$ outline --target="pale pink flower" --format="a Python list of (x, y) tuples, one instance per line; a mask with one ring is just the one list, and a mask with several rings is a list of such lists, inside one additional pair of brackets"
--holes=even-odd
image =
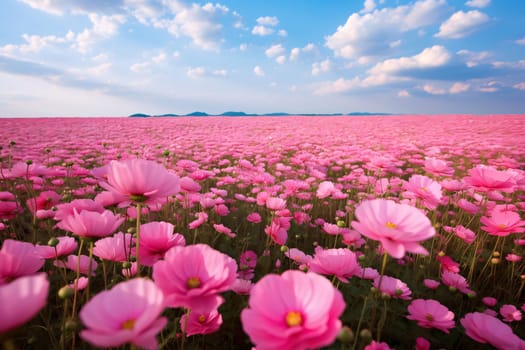
[(107, 180), (100, 183), (101, 187), (120, 196), (124, 196), (124, 200), (120, 203), (120, 207), (127, 206), (133, 202), (140, 203), (144, 203), (148, 205), (154, 204), (160, 200), (164, 200), (168, 197), (177, 194), (180, 188), (179, 177), (173, 173), (169, 172), (164, 166), (153, 161), (138, 159), (132, 159), (121, 161), (111, 161), (108, 166), (107, 171)]
[(514, 233), (520, 233), (525, 232), (525, 220), (521, 220), (520, 215), (517, 213), (510, 211), (492, 211), (492, 214), (488, 217), (484, 216), (480, 218), (480, 222), (484, 225), (480, 228), (487, 232), (491, 235), (498, 236), (507, 236)]
[(432, 210), (436, 208), (439, 204), (442, 198), (441, 185), (437, 182), (425, 176), (421, 175), (412, 175), (409, 180), (404, 187), (406, 191), (403, 194), (404, 198), (417, 199), (421, 200), (423, 205), (427, 208)]
[(58, 243), (55, 247), (53, 247), (46, 245), (37, 245), (35, 248), (36, 254), (42, 258), (47, 259), (55, 259), (62, 256), (71, 254), (76, 250), (78, 245), (76, 241), (73, 237), (63, 236), (59, 236), (61, 237), (57, 237)]
[(80, 278), (76, 279), (70, 284), (68, 286), (73, 289), (82, 290), (86, 288), (88, 284), (89, 280), (87, 277), (78, 277)]
[(409, 304), (408, 308), (409, 315), (406, 317), (411, 320), (417, 321), (418, 326), (425, 328), (435, 328), (443, 332), (448, 334), (450, 329), (455, 328), (454, 313), (437, 301), (432, 299), (415, 299)]
[(521, 311), (518, 310), (514, 305), (506, 304), (500, 308), (499, 312), (502, 317), (503, 317), (503, 321), (508, 322), (521, 321), (522, 317)]
[(463, 198), (462, 198), (457, 201), (457, 206), (462, 209), (466, 212), (470, 214), (474, 214), (478, 213), (479, 209), (479, 206), (475, 205), (477, 204), (472, 203), (467, 200)]
[(106, 210), (101, 213), (95, 211), (83, 210), (79, 213), (74, 209), (74, 214), (66, 217), (56, 225), (57, 227), (70, 232), (80, 237), (87, 238), (99, 238), (108, 236), (115, 232), (119, 226), (123, 223), (125, 219), (119, 215), (115, 215), (112, 211)]
[(234, 293), (241, 295), (246, 295), (250, 294), (250, 292), (254, 284), (249, 280), (244, 279), (240, 278), (237, 278), (233, 284), (231, 288)]
[(45, 260), (38, 255), (36, 247), (32, 244), (28, 242), (17, 241), (10, 239), (6, 239), (3, 243), (0, 252), (0, 285), (10, 281), (10, 280), (25, 276), (32, 275), (43, 267)]
[(93, 254), (101, 259), (111, 261), (121, 262), (128, 261), (131, 255), (131, 251), (132, 235), (128, 233), (125, 234), (121, 232), (118, 233), (113, 235), (113, 236), (100, 239), (95, 242), (93, 250)]
[(276, 211), (285, 209), (286, 207), (286, 200), (281, 198), (275, 197), (268, 197), (266, 200), (265, 204), (268, 209)]
[(285, 253), (286, 256), (297, 263), (304, 267), (308, 265), (312, 260), (312, 256), (306, 254), (302, 251), (296, 248), (289, 248)]
[(423, 282), (424, 286), (430, 289), (437, 289), (439, 287), (440, 283), (441, 282), (431, 279), (424, 279)]
[(199, 334), (209, 334), (215, 332), (219, 329), (222, 324), (222, 315), (215, 309), (210, 311), (198, 311), (190, 310), (189, 318), (187, 313), (182, 316), (180, 320), (180, 327), (187, 337)]
[(481, 165), (477, 165), (477, 166), (469, 170), (469, 176), (464, 178), (464, 182), (478, 191), (483, 192), (487, 192), (496, 190), (508, 193), (513, 192), (516, 185), (515, 174), (510, 171), (501, 171), (491, 166)]
[(1, 335), (24, 324), (33, 318), (46, 304), (50, 285), (45, 273), (40, 273), (35, 275), (20, 277), (9, 283), (0, 285), (0, 308), (1, 312), (0, 323), (0, 335)]
[(450, 167), (451, 163), (447, 161), (438, 159), (431, 157), (426, 157), (424, 163), (424, 169), (433, 175), (438, 176), (446, 176), (448, 177), (454, 175), (454, 170), (451, 166)]
[(378, 199), (361, 202), (355, 211), (355, 216), (360, 221), (353, 221), (352, 226), (363, 235), (371, 239), (378, 240), (387, 253), (393, 257), (399, 259), (403, 257), (406, 252), (428, 255), (428, 251), (418, 242), (431, 238), (435, 235), (435, 230), (430, 221), (419, 209), (405, 204), (399, 204), (390, 200)]
[(316, 194), (317, 198), (321, 199), (326, 198), (330, 196), (337, 190), (332, 182), (328, 181), (324, 181), (319, 184)]
[(493, 316), (478, 312), (465, 314), (465, 317), (460, 320), (461, 325), (465, 328), (466, 335), (478, 342), (483, 344), (487, 343), (500, 350), (512, 350), (525, 349), (525, 342), (516, 335), (509, 326)]
[(355, 254), (347, 248), (322, 249), (321, 247), (317, 247), (313, 259), (308, 264), (310, 271), (327, 275), (335, 275), (342, 283), (349, 283), (348, 279), (362, 271), (358, 263)]
[(214, 229), (218, 232), (223, 234), (231, 238), (235, 238), (236, 236), (236, 234), (232, 232), (230, 228), (227, 227), (222, 224), (213, 224)]
[(343, 232), (342, 228), (341, 228), (335, 224), (333, 224), (325, 222), (322, 228), (324, 232), (330, 235), (338, 235)]
[(265, 276), (252, 288), (247, 308), (242, 311), (241, 318), (243, 328), (258, 350), (274, 349), (287, 350), (297, 350), (318, 348), (333, 343), (341, 327), (341, 322), (339, 318), (344, 311), (345, 305), (341, 292), (334, 288), (328, 280), (321, 276), (311, 272), (305, 273), (295, 270), (288, 270), (281, 275), (269, 274)]
[(261, 218), (260, 214), (256, 212), (252, 212), (254, 213), (251, 213), (246, 217), (247, 221), (248, 221), (252, 223), (260, 223), (262, 219)]
[(105, 210), (102, 204), (93, 200), (89, 199), (76, 199), (68, 203), (58, 204), (56, 208), (54, 219), (58, 221), (62, 220), (68, 216), (73, 216), (75, 212), (79, 213), (84, 210), (87, 210), (96, 212), (103, 213)]
[(461, 225), (457, 225), (459, 226), (454, 227), (453, 231), (455, 235), (464, 241), (469, 244), (473, 242), (476, 238), (476, 234), (471, 230)]
[(374, 278), (373, 285), (376, 288), (382, 293), (396, 299), (411, 300), (411, 291), (406, 283), (396, 278), (384, 275), (382, 276), (378, 276)]
[[(62, 268), (67, 268), (75, 272), (79, 271), (82, 275), (88, 275), (90, 265), (90, 261), (89, 256), (84, 255), (80, 255), (80, 261), (78, 255), (69, 255), (65, 261), (59, 260), (54, 261), (52, 265)], [(98, 264), (95, 260), (91, 260), (91, 275), (94, 276), (97, 268)]]
[(166, 252), (171, 248), (175, 246), (184, 246), (186, 243), (184, 236), (178, 233), (174, 233), (174, 225), (167, 222), (159, 222), (154, 221), (141, 225), (140, 230), (141, 235), (139, 245), (140, 243), (140, 263), (146, 266), (153, 266), (154, 263), (163, 258)]
[(276, 243), (280, 245), (284, 245), (286, 242), (288, 238), (288, 233), (286, 229), (282, 226), (280, 221), (279, 220), (275, 218), (270, 225), (265, 227), (265, 233), (272, 238), (272, 240)]
[(166, 296), (166, 305), (173, 307), (183, 307), (202, 310), (210, 310), (216, 308), (225, 301), (218, 293), (229, 290), (235, 281), (237, 270), (237, 264), (234, 259), (204, 244), (184, 246), (175, 246), (166, 253), (164, 259), (157, 262), (153, 267), (153, 279)]
[(483, 297), (482, 300), (483, 304), (484, 304), (489, 307), (494, 307), (497, 303), (497, 299), (492, 297)]
[(450, 288), (458, 290), (462, 293), (467, 294), (473, 294), (473, 291), (469, 289), (469, 283), (464, 277), (457, 273), (451, 272), (445, 269), (442, 273), (441, 279), (444, 285), (448, 286)]
[(86, 328), (80, 332), (80, 337), (90, 343), (98, 347), (117, 347), (129, 343), (141, 348), (154, 350), (158, 348), (158, 342), (156, 336), (167, 323), (167, 319), (160, 316), (164, 309), (164, 297), (162, 291), (150, 280), (138, 278), (116, 284), (112, 289), (103, 291), (96, 295), (85, 304), (78, 315)]

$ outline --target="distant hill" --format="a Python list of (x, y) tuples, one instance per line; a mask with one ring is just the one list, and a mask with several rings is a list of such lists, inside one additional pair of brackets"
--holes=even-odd
[(219, 115), (222, 116), (257, 116), (257, 114), (248, 114), (244, 112), (240, 111), (228, 111), (221, 114)]
[(351, 112), (346, 114), (340, 113), (295, 113), (291, 114), (286, 112), (275, 112), (260, 114), (246, 113), (242, 111), (228, 111), (221, 114), (209, 114), (205, 112), (197, 111), (191, 113), (182, 115), (172, 113), (159, 115), (151, 115), (140, 113), (133, 114), (128, 117), (138, 118), (157, 117), (172, 117), (187, 116), (194, 117), (217, 116), (233, 116), (237, 117), (252, 116), (364, 116), (387, 115), (393, 115), (390, 113), (381, 113), (359, 112)]
[(140, 113), (135, 113), (137, 114), (133, 114), (128, 117), (137, 118), (142, 118), (151, 117), (151, 116), (146, 114)]
[(193, 112), (185, 115), (186, 116), (208, 116), (210, 115), (204, 112), (195, 111), (197, 112)]

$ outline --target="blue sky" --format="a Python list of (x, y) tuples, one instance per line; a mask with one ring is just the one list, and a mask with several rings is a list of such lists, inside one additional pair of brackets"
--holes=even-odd
[(525, 1), (519, 0), (374, 0), (222, 0), (213, 3), (181, 0), (3, 0), (0, 15), (0, 116), (123, 116), (138, 112), (153, 114), (175, 113), (182, 114), (198, 110), (216, 114), (231, 110), (258, 113), (281, 111), (292, 113), (345, 113), (358, 111), (429, 114), (454, 113), (492, 114), (497, 113), (525, 113)]

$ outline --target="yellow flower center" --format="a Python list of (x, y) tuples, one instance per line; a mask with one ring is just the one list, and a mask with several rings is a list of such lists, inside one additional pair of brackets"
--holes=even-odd
[(301, 313), (295, 311), (291, 311), (287, 313), (286, 318), (286, 323), (289, 327), (293, 327), (301, 325), (303, 321), (302, 318)]
[(422, 190), (420, 191), (427, 192), (427, 189), (424, 187), (423, 187), (419, 189)]
[(200, 315), (198, 318), (198, 322), (202, 324), (203, 323), (207, 320), (206, 319), (205, 315)]
[(396, 229), (397, 227), (397, 225), (389, 221), (387, 222), (386, 222), (385, 226), (388, 228), (392, 229)]
[(121, 326), (122, 329), (131, 330), (134, 328), (135, 321), (134, 319), (130, 319), (123, 322)]
[(434, 319), (433, 315), (429, 314), (426, 314), (425, 318), (429, 321), (433, 321)]
[(190, 289), (192, 289), (200, 287), (201, 283), (199, 277), (190, 277), (187, 281), (187, 287)]
[(506, 225), (504, 224), (500, 224), (499, 223), (498, 228), (503, 229), (507, 228), (506, 227)]

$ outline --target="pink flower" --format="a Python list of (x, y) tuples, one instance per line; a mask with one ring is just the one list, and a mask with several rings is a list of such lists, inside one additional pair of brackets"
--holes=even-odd
[(375, 277), (373, 282), (373, 286), (378, 289), (382, 293), (396, 299), (411, 300), (411, 291), (406, 284), (402, 281), (396, 278), (384, 275), (382, 277), (380, 276)]
[(479, 207), (473, 203), (463, 198), (462, 198), (457, 201), (457, 206), (462, 209), (466, 212), (470, 214), (474, 214), (478, 213), (479, 209)]
[(308, 263), (310, 271), (327, 275), (335, 275), (342, 283), (348, 283), (348, 279), (361, 272), (361, 268), (357, 262), (356, 255), (350, 250), (346, 248), (330, 249), (324, 249), (317, 247), (313, 259)]
[(471, 230), (461, 225), (459, 225), (455, 227), (453, 231), (455, 235), (464, 241), (469, 244), (473, 242), (476, 238), (476, 234)]
[(107, 171), (107, 182), (101, 182), (100, 186), (109, 191), (124, 197), (124, 199), (120, 204), (121, 207), (127, 206), (133, 202), (145, 203), (149, 205), (154, 204), (160, 200), (164, 200), (168, 197), (177, 194), (180, 188), (178, 176), (168, 171), (160, 164), (153, 161), (138, 159), (118, 161), (111, 161), (108, 166)]
[(197, 215), (197, 219), (189, 223), (189, 225), (188, 225), (190, 229), (195, 229), (202, 225), (203, 224), (208, 220), (208, 215), (204, 212), (200, 212), (195, 215)]
[(466, 335), (480, 343), (488, 343), (496, 348), (500, 350), (525, 349), (525, 342), (516, 335), (515, 335), (510, 327), (495, 317), (483, 313), (475, 312), (466, 314), (465, 317), (460, 320), (461, 325), (465, 328)]
[(247, 221), (251, 222), (252, 223), (260, 223), (261, 221), (261, 217), (259, 213), (255, 212), (254, 212), (252, 213), (251, 213), (246, 217)]
[(488, 217), (484, 216), (480, 218), (480, 222), (484, 225), (480, 228), (487, 232), (491, 235), (500, 236), (507, 236), (514, 233), (520, 233), (525, 232), (525, 221), (521, 219), (519, 214), (511, 211), (492, 211), (492, 215)]
[(38, 255), (37, 252), (36, 247), (30, 243), (8, 239), (3, 242), (2, 248), (0, 250), (0, 285), (9, 281), (9, 280), (24, 276), (32, 275), (43, 267), (45, 260)]
[(158, 261), (153, 267), (153, 279), (166, 296), (167, 305), (173, 307), (184, 307), (192, 309), (209, 310), (216, 308), (225, 301), (218, 293), (229, 290), (235, 281), (237, 270), (237, 264), (234, 259), (204, 244), (184, 246), (176, 246), (170, 249), (165, 255), (164, 260)]
[(483, 192), (487, 192), (497, 190), (508, 193), (513, 192), (516, 185), (515, 174), (509, 171), (500, 171), (491, 166), (477, 165), (477, 166), (469, 170), (469, 176), (465, 177), (464, 182), (478, 191)]
[(305, 273), (295, 270), (288, 270), (281, 275), (269, 274), (263, 277), (252, 289), (248, 303), (249, 307), (242, 311), (241, 318), (243, 328), (258, 350), (274, 349), (287, 350), (297, 350), (318, 348), (333, 343), (341, 327), (340, 317), (345, 307), (342, 295), (327, 279), (314, 273)]
[(439, 261), (442, 270), (445, 270), (456, 273), (460, 272), (459, 265), (461, 265), (448, 256), (438, 254), (437, 256), (437, 260)]
[(489, 307), (494, 307), (497, 303), (497, 299), (492, 297), (483, 297), (482, 300), (483, 304), (484, 304)]
[(426, 157), (424, 163), (424, 169), (433, 175), (438, 176), (452, 176), (454, 173), (454, 169), (450, 166), (450, 162), (430, 157)]
[(462, 293), (466, 294), (470, 294), (475, 293), (469, 289), (469, 285), (467, 280), (464, 277), (457, 273), (451, 272), (447, 270), (444, 270), (441, 277), (443, 284), (453, 289), (458, 290)]
[(506, 255), (505, 259), (510, 262), (518, 262), (522, 260), (522, 257), (519, 255), (514, 254), (510, 253)]
[(423, 282), (424, 286), (430, 289), (437, 289), (439, 287), (440, 283), (440, 282), (435, 280), (429, 279), (424, 279)]
[(167, 323), (167, 319), (160, 316), (164, 309), (164, 299), (162, 291), (150, 280), (138, 278), (119, 283), (110, 290), (103, 291), (96, 295), (84, 305), (79, 314), (81, 320), (86, 328), (80, 332), (80, 337), (93, 345), (100, 347), (116, 347), (130, 343), (141, 348), (154, 350), (158, 348), (158, 342), (156, 336)]
[(419, 338), (416, 338), (415, 350), (429, 350), (431, 349), (431, 345), (429, 341), (426, 339), (422, 337), (417, 337)]
[[(58, 260), (53, 262), (53, 265), (62, 268), (67, 268), (75, 272), (79, 270), (81, 274), (88, 275), (90, 262), (89, 256), (84, 255), (80, 255), (80, 263), (78, 255), (69, 255), (66, 261)], [(91, 275), (94, 276), (97, 266), (98, 268), (98, 264), (94, 259), (91, 263)]]
[(250, 292), (253, 286), (253, 284), (250, 280), (240, 279), (242, 278), (237, 278), (231, 288), (234, 293), (241, 295), (246, 295), (250, 294)]
[(50, 285), (45, 273), (40, 273), (35, 275), (20, 277), (7, 284), (0, 285), (0, 308), (1, 312), (0, 323), (0, 335), (5, 333), (22, 325), (33, 318), (47, 303), (47, 298)]
[(44, 259), (54, 259), (61, 256), (68, 255), (72, 253), (76, 250), (78, 245), (76, 241), (73, 237), (61, 236), (62, 237), (57, 237), (58, 243), (55, 247), (53, 247), (46, 245), (37, 245), (35, 248), (37, 255)]
[(74, 208), (74, 214), (66, 217), (56, 225), (62, 229), (71, 232), (76, 235), (87, 238), (99, 238), (108, 236), (117, 230), (124, 220), (124, 218), (119, 215), (114, 215), (111, 211), (107, 210), (101, 213), (95, 211), (83, 210), (79, 213)]
[(443, 332), (448, 334), (450, 329), (455, 328), (454, 313), (452, 312), (446, 307), (437, 301), (432, 299), (425, 300), (423, 299), (414, 299), (408, 307), (409, 314), (406, 318), (417, 321), (418, 326), (425, 328), (435, 328)]
[(277, 219), (273, 219), (271, 225), (265, 227), (265, 233), (272, 238), (272, 240), (276, 243), (280, 245), (284, 245), (286, 242), (288, 237), (288, 233), (286, 229), (282, 227), (280, 221)]
[(26, 203), (30, 211), (34, 214), (40, 210), (48, 210), (59, 203), (61, 198), (59, 194), (54, 191), (42, 191), (37, 197), (33, 198), (29, 198)]
[(392, 350), (388, 344), (384, 342), (377, 342), (374, 340), (372, 340), (372, 342), (366, 346), (365, 345), (364, 350)]
[(522, 317), (521, 311), (518, 310), (514, 305), (506, 304), (501, 307), (499, 311), (502, 317), (503, 317), (503, 321), (508, 322), (521, 321)]
[(140, 263), (146, 266), (153, 266), (154, 263), (163, 258), (166, 252), (171, 248), (175, 246), (184, 246), (186, 243), (184, 236), (178, 233), (174, 233), (174, 225), (167, 222), (157, 222), (153, 221), (148, 223), (141, 225), (140, 230), (141, 235), (140, 240)]
[(11, 219), (15, 217), (20, 213), (23, 212), (23, 208), (15, 201), (16, 197), (12, 193), (5, 191), (0, 191), (0, 219)]
[(100, 239), (95, 242), (93, 250), (93, 254), (101, 259), (111, 261), (121, 262), (128, 261), (131, 254), (132, 235), (128, 233), (125, 234), (120, 232), (112, 236)]
[(386, 252), (393, 257), (399, 259), (403, 257), (407, 251), (419, 254), (428, 255), (427, 251), (419, 242), (430, 238), (435, 235), (435, 231), (429, 219), (417, 208), (404, 204), (399, 204), (390, 200), (378, 199), (373, 200), (364, 201), (355, 209), (355, 216), (360, 221), (353, 221), (352, 226), (363, 235), (369, 238), (380, 241)]
[(58, 221), (62, 220), (68, 216), (73, 216), (75, 212), (79, 213), (84, 210), (94, 211), (96, 212), (103, 213), (105, 209), (101, 204), (93, 200), (89, 199), (76, 199), (68, 203), (59, 204), (56, 206), (57, 210), (56, 210), (54, 218)]
[(309, 264), (312, 260), (312, 256), (306, 254), (300, 250), (296, 248), (290, 248), (285, 253), (286, 256), (297, 263), (305, 266)]
[(266, 206), (268, 209), (276, 211), (285, 209), (286, 207), (286, 200), (276, 197), (268, 197), (266, 200)]
[(76, 279), (70, 284), (68, 286), (73, 289), (82, 290), (86, 288), (88, 284), (89, 280), (87, 277), (78, 277), (80, 278)]
[(180, 326), (182, 331), (188, 336), (200, 334), (209, 334), (215, 332), (219, 329), (223, 322), (222, 317), (218, 310), (215, 309), (211, 311), (190, 311), (189, 318), (187, 313), (183, 315), (180, 320)]
[(324, 181), (319, 184), (316, 194), (317, 198), (321, 199), (326, 198), (332, 195), (332, 193), (336, 192), (337, 190), (332, 182), (328, 181)]
[(226, 235), (231, 238), (235, 238), (236, 236), (236, 234), (232, 232), (230, 228), (227, 227), (222, 224), (213, 224), (214, 229), (218, 232)]
[(405, 185), (406, 192), (402, 193), (405, 198), (416, 199), (420, 199), (425, 207), (429, 209), (436, 209), (439, 203), (442, 198), (441, 185), (437, 182), (425, 176), (421, 175), (412, 175), (409, 180)]
[(325, 222), (322, 228), (324, 232), (330, 235), (337, 235), (341, 233), (342, 233), (343, 229), (336, 225), (337, 224), (332, 224)]

